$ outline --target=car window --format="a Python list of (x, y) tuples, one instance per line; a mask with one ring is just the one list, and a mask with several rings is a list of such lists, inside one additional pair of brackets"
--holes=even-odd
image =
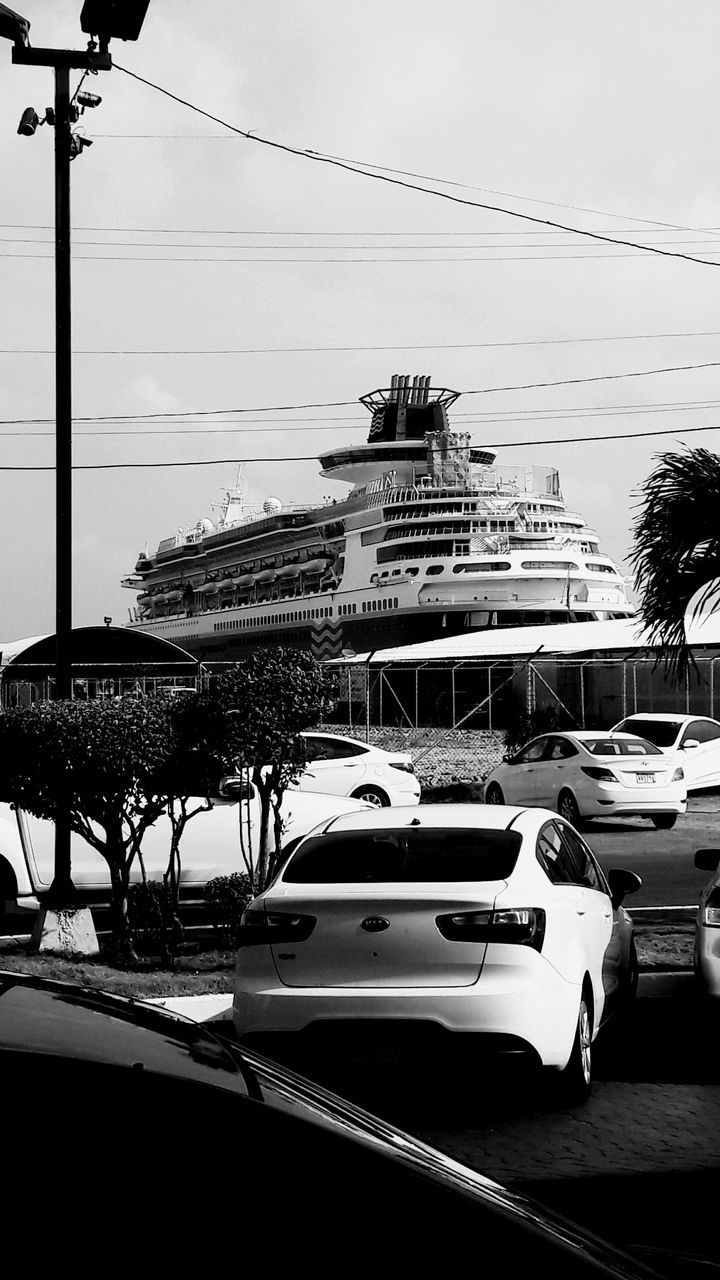
[(515, 763), (527, 763), (540, 760), (544, 753), (549, 739), (545, 736), (534, 740), (515, 755), (513, 759)]
[(570, 758), (579, 754), (577, 747), (569, 739), (558, 737), (550, 737), (548, 740), (548, 746), (543, 758), (547, 760), (560, 760)]
[(571, 884), (577, 882), (577, 869), (571, 856), (569, 848), (563, 841), (559, 829), (553, 821), (544, 826), (538, 836), (536, 848), (536, 856), (537, 860), (549, 879), (554, 884)]
[(682, 737), (680, 745), (683, 745), (689, 739), (693, 739), (701, 743), (712, 741), (720, 738), (720, 725), (715, 724), (709, 720), (697, 720), (691, 722), (687, 725)]
[(570, 827), (564, 824), (559, 824), (563, 841), (568, 849), (577, 872), (577, 878), (575, 882), (589, 888), (594, 889), (609, 895), (609, 890), (603, 873), (590, 849), (576, 832)]
[(408, 827), (397, 830), (331, 832), (305, 840), (290, 859), (282, 875), (283, 882), (309, 884), (370, 883), (484, 881), (506, 879), (514, 870), (522, 841), (519, 832), (504, 830)]
[(307, 761), (342, 759), (366, 753), (366, 748), (359, 744), (342, 742), (331, 738), (317, 738), (305, 738)]
[(662, 755), (661, 749), (646, 739), (638, 738), (634, 740), (606, 737), (594, 739), (586, 739), (583, 744), (590, 753), (597, 756), (631, 756)]
[(635, 717), (630, 717), (617, 725), (615, 731), (631, 733), (647, 740), (660, 748), (668, 748), (674, 744), (680, 728), (680, 723), (676, 721), (656, 721)]

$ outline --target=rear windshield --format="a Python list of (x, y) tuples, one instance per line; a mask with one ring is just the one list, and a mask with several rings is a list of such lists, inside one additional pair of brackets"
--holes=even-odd
[(505, 830), (410, 828), (395, 831), (331, 832), (305, 840), (291, 858), (282, 876), (283, 881), (293, 883), (368, 883), (490, 881), (507, 878), (515, 867), (522, 839), (518, 832)]
[(617, 731), (632, 733), (645, 738), (659, 747), (668, 747), (673, 744), (677, 736), (679, 727), (677, 723), (660, 721), (634, 720), (623, 722), (617, 727)]
[(659, 755), (663, 753), (657, 747), (647, 740), (641, 739), (634, 741), (612, 738), (599, 738), (592, 740), (585, 740), (584, 745), (588, 751), (597, 756), (632, 756)]

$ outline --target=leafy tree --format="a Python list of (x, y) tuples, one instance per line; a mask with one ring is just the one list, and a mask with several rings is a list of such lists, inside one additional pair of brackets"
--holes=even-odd
[(699, 448), (679, 453), (665, 453), (641, 488), (641, 511), (635, 522), (633, 550), (631, 556), (643, 619), (654, 642), (659, 645), (660, 659), (669, 673), (677, 680), (685, 679), (694, 663), (687, 641), (686, 618), (693, 598), (697, 597), (690, 614), (693, 619), (720, 598), (720, 456)]
[(506, 754), (512, 756), (532, 739), (542, 734), (560, 731), (574, 727), (572, 717), (561, 707), (553, 704), (537, 708), (531, 712), (524, 711), (517, 714), (510, 726), (504, 730), (503, 739)]
[(297, 735), (324, 719), (336, 694), (334, 679), (307, 651), (278, 647), (271, 650), (257, 650), (216, 680), (211, 692), (203, 696), (195, 724), (198, 729), (200, 717), (205, 716), (205, 737), (197, 736), (196, 744), (254, 785), (259, 799), (259, 823), (252, 850), (249, 844), (249, 824), (239, 823), (246, 868), (254, 892), (259, 892), (271, 879), (282, 840), (283, 821), (280, 809), (285, 791), (298, 777), (306, 761), (304, 741)]
[(124, 964), (135, 958), (127, 913), (130, 873), (135, 858), (141, 856), (141, 842), (146, 829), (160, 817), (168, 798), (157, 794), (154, 779), (167, 760), (174, 738), (167, 700), (158, 698), (140, 699), (130, 696), (111, 700), (39, 702), (29, 707), (5, 711), (0, 718), (0, 797), (42, 819), (55, 821), (60, 812), (68, 817), (72, 831), (84, 838), (106, 861), (110, 875), (113, 949), (117, 960)]

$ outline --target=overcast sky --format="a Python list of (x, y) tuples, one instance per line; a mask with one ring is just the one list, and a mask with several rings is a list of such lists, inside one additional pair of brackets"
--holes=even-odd
[[(480, 444), (498, 445), (499, 459), (557, 466), (566, 503), (600, 531), (602, 549), (626, 566), (639, 490), (661, 452), (689, 446), (716, 449), (718, 406), (720, 367), (604, 380), (614, 375), (720, 361), (720, 268), (610, 245), (509, 216), (512, 212), (720, 262), (718, 119), (719, 5), (608, 0), (600, 7), (569, 0), (363, 0), (203, 0), (152, 0), (139, 41), (110, 45), (116, 63), (239, 129), (294, 147), (423, 176), (403, 180), (508, 211), (488, 211), (361, 176), (245, 139), (114, 68), (84, 82), (103, 102), (77, 124), (92, 143), (73, 163), (74, 624), (125, 623), (135, 595), (119, 586), (145, 546), (210, 516), (242, 459), (267, 459), (246, 466), (250, 499), (318, 500), (347, 488), (322, 479), (312, 457), (333, 445), (364, 441), (369, 420), (357, 397), (389, 383), (392, 373), (431, 374), (433, 384), (463, 392), (452, 419)], [(54, 631), (54, 415), (53, 132), (47, 125), (28, 138), (15, 132), (24, 107), (43, 111), (53, 100), (53, 71), (13, 65), (10, 44), (0, 40), (0, 382), (2, 389), (0, 480), (0, 641)], [(17, 0), (34, 45), (83, 49), (79, 0)], [(339, 403), (340, 407), (280, 410), (276, 406)], [(572, 379), (599, 379), (574, 385), (519, 388)]]

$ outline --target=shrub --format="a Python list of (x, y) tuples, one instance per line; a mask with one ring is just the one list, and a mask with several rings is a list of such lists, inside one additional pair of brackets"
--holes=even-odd
[(204, 892), (204, 900), (208, 908), (212, 926), (219, 935), (223, 944), (232, 947), (236, 945), (238, 929), (243, 911), (253, 896), (253, 890), (248, 876), (244, 873), (235, 873), (230, 875), (216, 877), (206, 884)]
[(176, 914), (170, 889), (160, 880), (130, 885), (128, 901), (128, 913), (129, 923), (139, 951), (145, 954), (159, 955), (168, 964), (177, 956), (182, 940), (183, 933), (181, 924)]

